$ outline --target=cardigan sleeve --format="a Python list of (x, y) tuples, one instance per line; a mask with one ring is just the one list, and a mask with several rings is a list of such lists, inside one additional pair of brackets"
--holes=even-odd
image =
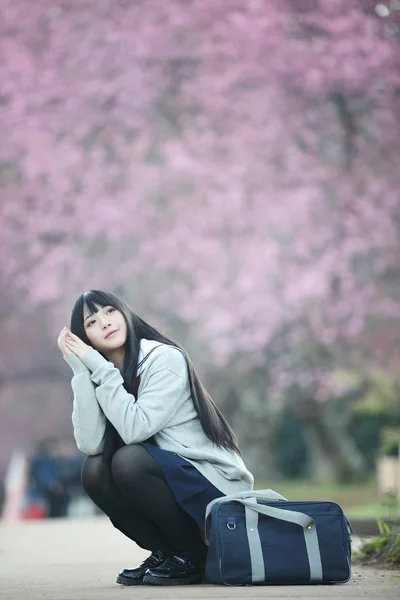
[(102, 452), (104, 445), (104, 440), (106, 421), (104, 414), (96, 398), (95, 387), (90, 377), (90, 372), (77, 356), (73, 354), (69, 354), (63, 357), (73, 370), (73, 376), (71, 384), (74, 395), (72, 416), (73, 430), (75, 439), (78, 449), (88, 455), (95, 455)]
[(169, 348), (159, 352), (155, 356), (151, 364), (144, 388), (140, 391), (137, 401), (134, 396), (126, 391), (123, 385), (123, 380), (120, 371), (116, 368), (96, 351), (92, 350), (81, 359), (91, 373), (91, 381), (96, 384), (96, 397), (105, 415), (115, 427), (125, 444), (139, 443), (148, 439), (165, 427), (174, 416), (182, 405), (190, 396), (187, 379), (187, 372), (185, 359), (179, 351)]

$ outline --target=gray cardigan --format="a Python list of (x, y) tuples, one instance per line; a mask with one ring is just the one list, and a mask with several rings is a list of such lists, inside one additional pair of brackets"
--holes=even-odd
[[(173, 347), (162, 344), (151, 353), (139, 373), (140, 379), (137, 399), (125, 390), (120, 371), (96, 350), (91, 350), (81, 359), (72, 353), (63, 357), (73, 370), (72, 387), (74, 394), (72, 419), (75, 439), (79, 449), (88, 455), (101, 454), (104, 444), (106, 416), (115, 427), (125, 444), (133, 444), (142, 442), (153, 436), (159, 447), (177, 454), (188, 460), (216, 487), (225, 495), (252, 489), (254, 480), (252, 475), (246, 468), (241, 457), (233, 451), (214, 445), (204, 433), (191, 398), (186, 361), (181, 352)], [(141, 356), (146, 356), (159, 342), (141, 339)]]

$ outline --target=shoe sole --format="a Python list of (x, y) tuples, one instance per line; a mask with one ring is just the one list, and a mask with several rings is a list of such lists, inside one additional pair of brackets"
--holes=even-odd
[(116, 580), (116, 583), (119, 584), (127, 586), (134, 586), (143, 585), (143, 579), (137, 580), (126, 577), (119, 575)]
[(143, 580), (143, 584), (152, 585), (166, 586), (177, 585), (186, 585), (198, 583), (201, 583), (203, 579), (203, 575), (193, 575), (190, 577), (179, 579), (173, 579), (160, 577), (156, 577), (151, 575), (145, 575)]

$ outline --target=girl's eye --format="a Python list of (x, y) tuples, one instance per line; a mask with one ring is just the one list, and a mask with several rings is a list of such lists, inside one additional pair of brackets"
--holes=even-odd
[(107, 312), (108, 313), (113, 312), (116, 310), (112, 307), (108, 309)]
[(93, 321), (89, 321), (87, 324), (87, 327), (91, 326), (94, 322), (95, 324), (95, 320), (91, 320)]

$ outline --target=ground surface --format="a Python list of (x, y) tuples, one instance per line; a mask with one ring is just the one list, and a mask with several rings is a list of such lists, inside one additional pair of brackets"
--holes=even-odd
[(376, 598), (380, 600), (398, 600), (400, 596), (400, 571), (383, 572), (368, 568), (355, 567), (351, 581), (345, 585), (327, 586), (284, 586), (231, 588), (205, 585), (159, 588), (144, 586), (127, 588), (116, 584), (115, 579), (120, 568), (134, 566), (144, 558), (147, 554), (113, 528), (104, 517), (93, 518), (21, 522), (13, 524), (0, 524), (0, 598), (6, 600), (100, 600), (128, 599), (143, 600), (183, 598), (212, 600), (220, 598), (244, 599), (263, 598), (329, 599), (342, 600), (353, 598)]

